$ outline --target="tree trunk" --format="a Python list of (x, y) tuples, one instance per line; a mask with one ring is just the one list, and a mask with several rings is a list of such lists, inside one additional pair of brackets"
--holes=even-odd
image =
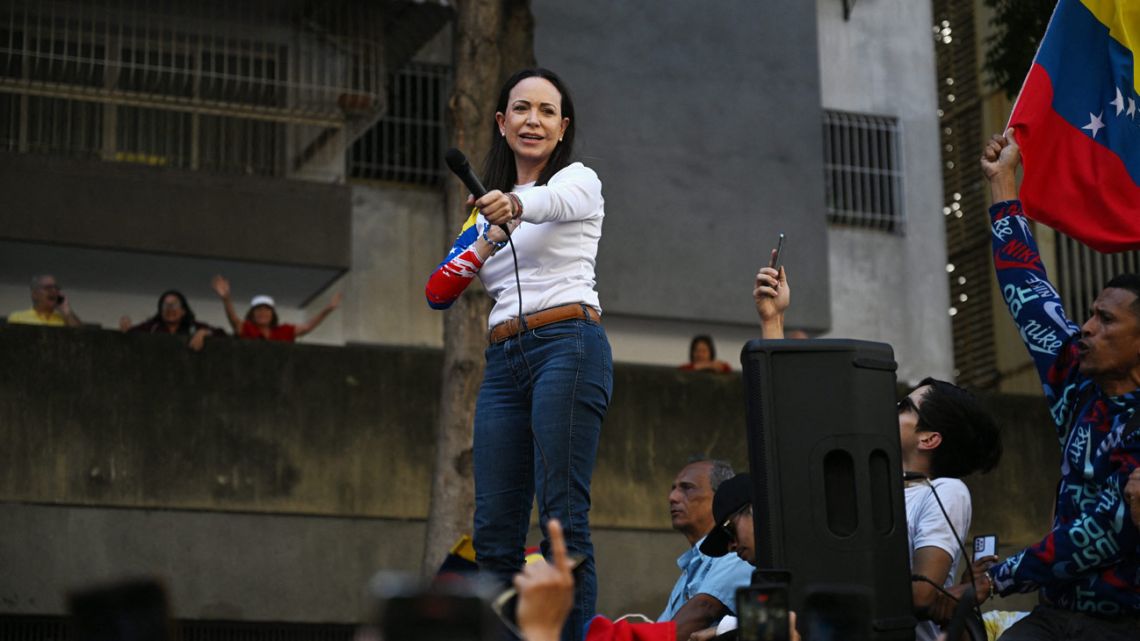
[[(486, 345), (487, 318), (492, 302), (476, 281), (444, 315), (444, 355), (433, 479), (422, 566), (424, 575), (434, 574), (452, 545), (462, 534), (472, 532), (474, 500), (472, 442), (475, 401), (483, 373), (483, 351)], [(451, 145), (467, 154), (473, 167), (479, 168), (490, 145), (495, 104), (501, 83), (518, 69), (533, 65), (533, 20), (527, 0), (455, 0), (457, 8), (453, 47), (455, 83), (448, 107), (451, 124)], [(458, 180), (450, 179), (447, 184), (445, 202), (446, 237), (442, 247), (449, 248), (468, 213), (464, 204), (469, 193)]]

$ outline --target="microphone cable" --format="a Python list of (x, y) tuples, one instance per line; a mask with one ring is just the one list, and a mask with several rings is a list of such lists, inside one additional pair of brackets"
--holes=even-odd
[[(904, 472), (904, 480), (920, 480), (929, 488), (937, 503), (944, 518), (952, 533), (957, 544), (970, 579), (970, 584), (975, 585), (976, 578), (973, 572), (972, 561), (967, 552), (963, 541), (959, 535), (942, 502), (933, 483), (927, 475), (916, 472)], [(980, 605), (975, 601), (972, 607), (981, 621), (982, 617)], [(928, 582), (934, 583), (924, 577)]]
[[(516, 284), (516, 292), (518, 300), (518, 313), (519, 331), (517, 335), (519, 350), (527, 370), (532, 389), (532, 405), (534, 380), (533, 370), (529, 362), (523, 342), (523, 333), (527, 331), (523, 309), (520, 275), (516, 248), (513, 242), (513, 235), (507, 226), (503, 224), (503, 229), (507, 236), (507, 241), (511, 248)], [(549, 467), (545, 453), (535, 432), (534, 432), (533, 419), (530, 423), (530, 430), (534, 444), (539, 453), (543, 470), (543, 482), (540, 495), (538, 497), (539, 520), (542, 525), (544, 516), (548, 522), (550, 511), (546, 501), (547, 487), (549, 483)], [(571, 527), (567, 524), (567, 528)]]

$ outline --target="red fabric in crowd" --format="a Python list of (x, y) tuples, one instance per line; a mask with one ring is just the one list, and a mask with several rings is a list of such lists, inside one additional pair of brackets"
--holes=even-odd
[(276, 327), (271, 328), (268, 338), (262, 334), (256, 325), (250, 321), (246, 320), (242, 324), (239, 332), (239, 336), (244, 339), (257, 339), (286, 342), (295, 342), (296, 336), (296, 326), (291, 324), (280, 324)]
[(632, 623), (626, 620), (614, 622), (602, 616), (596, 616), (590, 623), (586, 633), (585, 641), (674, 641), (676, 634), (676, 624), (672, 621), (656, 623)]

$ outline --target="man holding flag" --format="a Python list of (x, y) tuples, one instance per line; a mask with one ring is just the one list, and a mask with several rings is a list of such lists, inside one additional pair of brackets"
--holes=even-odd
[[(1057, 488), (1052, 529), (1041, 540), (987, 570), (1000, 595), (1038, 590), (1042, 604), (1003, 634), (1002, 641), (1140, 639), (1140, 523), (1136, 484), (1128, 482), (1140, 464), (1140, 275), (1128, 274), (1112, 277), (1093, 303), (1092, 317), (1079, 327), (1067, 317), (1054, 286), (1049, 282), (1026, 216), (1055, 228), (1102, 252), (1140, 249), (1140, 125), (1134, 52), (1140, 51), (1140, 0), (1060, 0), (1010, 118), (1010, 128), (987, 143), (981, 162), (995, 201), (991, 209), (994, 261), (1000, 289), (1041, 378), (1062, 451), (1061, 478)], [(1015, 173), (1024, 157), (1024, 173), (1019, 199)]]
[(1053, 528), (1043, 539), (987, 570), (998, 594), (1039, 590), (1042, 604), (1003, 634), (1002, 641), (1022, 641), (1084, 639), (1104, 641), (1140, 638), (1140, 533), (1133, 521), (1125, 490), (1131, 473), (1140, 466), (1140, 318), (1140, 276), (1129, 274), (1111, 278), (1094, 303), (1092, 317), (1079, 328), (1064, 314), (1058, 294), (1048, 279), (1017, 194), (1015, 173), (1021, 156), (1012, 128), (987, 144), (981, 163), (991, 187), (994, 204), (990, 209), (995, 262), (1000, 288), (1041, 377), (1062, 450), (1061, 477), (1055, 502)]

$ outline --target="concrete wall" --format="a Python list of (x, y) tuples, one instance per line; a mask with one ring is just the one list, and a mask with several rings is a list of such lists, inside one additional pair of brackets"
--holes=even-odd
[(951, 379), (953, 367), (942, 199), (934, 51), (930, 29), (933, 22), (931, 4), (909, 0), (859, 0), (848, 21), (844, 21), (842, 2), (818, 0), (821, 97), (824, 108), (897, 117), (901, 126), (904, 175), (905, 233), (900, 235), (834, 227), (829, 230), (832, 327), (828, 335), (891, 342), (900, 365), (899, 380), (915, 382), (928, 374)]
[[(442, 347), (442, 314), (429, 308), (423, 293), (429, 275), (444, 257), (461, 223), (458, 212), (449, 218), (444, 213), (442, 192), (431, 189), (404, 187), (388, 183), (357, 183), (352, 186), (352, 269), (337, 285), (346, 295), (341, 313), (329, 319), (328, 326), (314, 333), (313, 339), (328, 342), (356, 342)], [(308, 314), (316, 313), (327, 301), (327, 293), (308, 307)]]
[[(377, 569), (415, 571), (421, 558), (440, 364), (439, 351), (358, 346), (339, 348), (216, 340), (201, 354), (190, 353), (168, 336), (129, 336), (100, 331), (0, 325), (0, 483), (0, 613), (60, 613), (65, 588), (117, 576), (156, 573), (168, 580), (180, 617), (339, 622), (358, 621), (369, 609), (362, 583)], [(615, 392), (602, 437), (593, 487), (592, 523), (596, 529), (601, 612), (658, 614), (676, 575), (673, 559), (685, 548), (683, 537), (669, 530), (666, 497), (671, 480), (690, 454), (702, 451), (746, 466), (740, 378), (627, 365), (615, 370)], [(1005, 431), (1006, 455), (998, 471), (969, 482), (974, 492), (974, 532), (997, 532), (1005, 545), (1024, 545), (1046, 530), (1058, 456), (1044, 405), (1038, 399), (1006, 396), (987, 399)]]
[(0, 192), (5, 194), (5, 223), (0, 239), (211, 258), (233, 259), (337, 269), (348, 268), (349, 194), (346, 186), (248, 176), (222, 176), (209, 173), (136, 166), (122, 163), (74, 161), (35, 155), (0, 153)]
[(607, 216), (598, 262), (598, 286), (604, 309), (619, 316), (752, 326), (756, 315), (749, 296), (754, 271), (765, 261), (779, 231), (787, 232), (799, 251), (788, 255), (804, 284), (793, 313), (793, 323), (821, 331), (830, 325), (825, 264), (826, 238), (823, 214), (819, 97), (814, 8), (795, 1), (756, 2), (736, 0), (705, 4), (671, 0), (648, 5), (594, 1), (569, 3), (544, 0), (534, 3), (536, 58), (562, 75), (574, 93), (579, 127), (578, 153), (602, 177)]

